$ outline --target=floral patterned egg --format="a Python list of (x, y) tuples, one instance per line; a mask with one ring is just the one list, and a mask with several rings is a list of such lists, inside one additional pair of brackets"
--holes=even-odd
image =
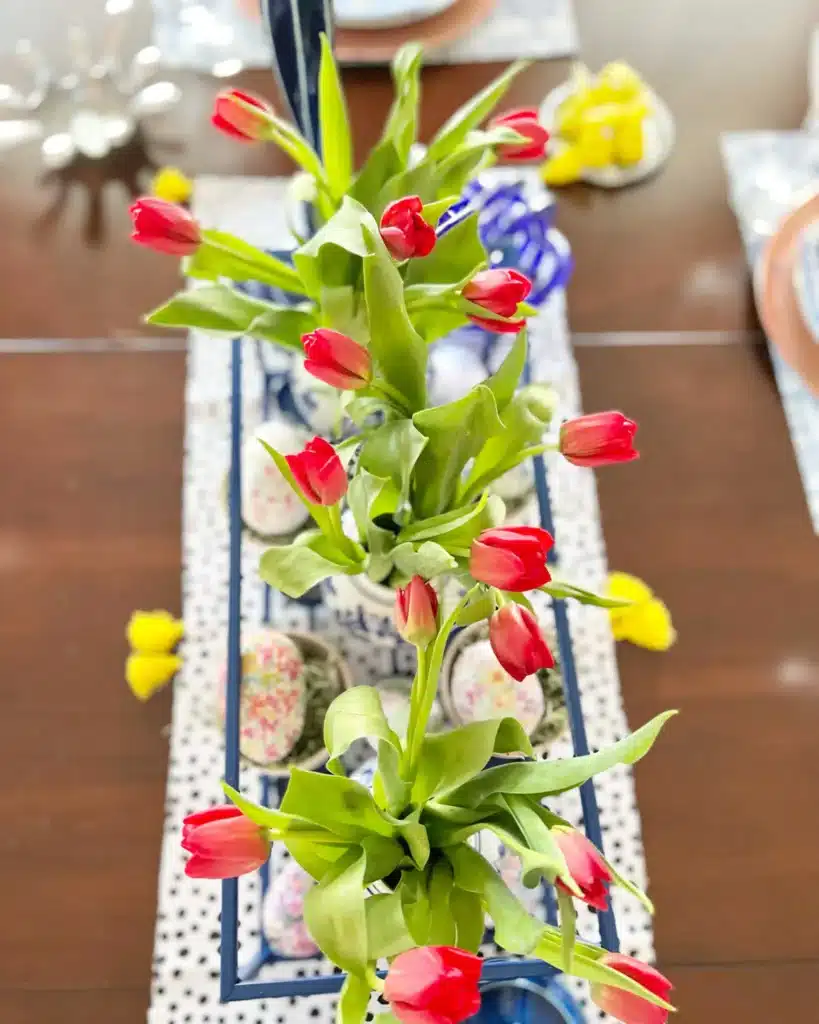
[(309, 514), (300, 499), (296, 496), (271, 457), (260, 442), (262, 440), (284, 454), (293, 454), (301, 450), (308, 439), (307, 434), (283, 420), (271, 420), (262, 424), (244, 441), (242, 449), (242, 518), (250, 530), (264, 537), (284, 537), (292, 534), (307, 522)]
[(464, 724), (507, 716), (517, 718), (529, 735), (535, 730), (545, 713), (545, 700), (541, 683), (535, 674), (519, 682), (514, 679), (500, 666), (487, 639), (476, 641), (463, 649), (453, 664), (449, 684), (452, 707), (458, 720)]
[[(287, 636), (270, 629), (263, 629), (242, 637), (242, 674), (240, 698), (240, 752), (249, 760), (264, 767), (280, 763), (291, 751), (303, 731), (306, 711), (306, 676), (304, 660), (296, 644)], [(220, 713), (224, 726), (227, 668), (225, 663), (220, 674)]]
[(280, 872), (273, 876), (264, 899), (262, 915), (262, 926), (265, 937), (272, 951), (282, 957), (301, 958), (315, 956), (319, 951), (304, 922), (304, 898), (315, 883), (311, 876), (294, 860), (289, 860), (284, 863)]

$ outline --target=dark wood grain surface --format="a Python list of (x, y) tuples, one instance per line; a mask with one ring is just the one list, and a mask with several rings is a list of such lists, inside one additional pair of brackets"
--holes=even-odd
[[(629, 717), (636, 724), (670, 704), (684, 711), (636, 773), (653, 894), (660, 908), (655, 933), (660, 961), (677, 983), (683, 1020), (706, 1024), (812, 1018), (819, 968), (816, 739), (819, 730), (816, 548), (780, 404), (763, 350), (754, 326), (743, 256), (727, 201), (716, 139), (723, 128), (797, 127), (806, 106), (805, 57), (816, 0), (788, 0), (766, 5), (710, 0), (585, 0), (577, 5), (585, 55), (594, 66), (617, 56), (632, 60), (669, 102), (677, 118), (679, 142), (671, 163), (652, 183), (611, 196), (575, 188), (564, 195), (560, 216), (578, 257), (570, 310), (577, 331), (723, 330), (730, 344), (578, 349), (586, 408), (621, 407), (641, 422), (642, 461), (598, 476), (610, 562), (646, 576), (673, 608), (681, 642), (667, 657), (621, 647), (619, 659)], [(0, 760), (6, 781), (0, 801), (3, 926), (0, 930), (0, 1020), (5, 1024), (139, 1024), (147, 1006), (169, 713), (167, 694), (137, 707), (122, 682), (124, 620), (134, 606), (178, 607), (184, 356), (179, 353), (4, 355), (0, 361)], [(61, 212), (45, 217), (53, 193), (39, 184), (36, 154), (29, 150), (0, 163), (0, 335), (14, 337), (122, 337), (139, 330), (139, 314), (175, 287), (176, 263), (133, 248), (127, 241), (126, 189), (110, 185), (96, 205), (100, 244), (86, 245), (89, 196), (78, 186)], [(155, 138), (182, 140), (175, 161), (192, 171), (262, 174), (286, 168), (271, 149), (241, 148), (214, 135), (205, 124), (215, 82), (184, 75), (185, 105), (155, 128)], [(425, 75), (424, 133), (428, 133), (497, 68), (430, 68)], [(5, 39), (37, 33), (58, 53), (69, 14), (52, 0), (35, 0), (0, 12)], [(372, 142), (390, 94), (383, 71), (347, 73), (361, 152)], [(530, 68), (511, 100), (535, 102), (565, 74), (565, 61)], [(94, 16), (96, 0), (76, 0), (69, 17)], [(268, 93), (268, 76), (256, 72), (246, 82)]]

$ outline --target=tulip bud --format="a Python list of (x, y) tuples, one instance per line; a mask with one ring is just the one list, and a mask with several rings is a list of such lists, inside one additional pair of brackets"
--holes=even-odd
[(493, 528), (482, 532), (472, 544), (470, 556), (470, 573), (475, 580), (506, 591), (523, 592), (541, 587), (550, 581), (551, 577), (546, 565), (546, 559), (554, 540), (547, 531), (537, 527), (514, 526)]
[(246, 142), (259, 141), (267, 137), (268, 119), (274, 112), (266, 101), (252, 94), (236, 89), (222, 90), (217, 96), (211, 120), (212, 124), (229, 137)]
[(524, 301), (530, 293), (532, 285), (529, 279), (517, 270), (498, 268), (478, 272), (465, 286), (462, 293), (464, 298), (500, 316), (509, 318), (515, 315), (519, 303)]
[(315, 437), (305, 447), (301, 453), (284, 456), (297, 484), (309, 502), (326, 506), (334, 505), (341, 500), (347, 490), (348, 483), (346, 471), (333, 446), (323, 438)]
[(520, 319), (494, 320), (487, 317), (483, 317), (473, 314), (467, 314), (469, 320), (477, 326), (491, 333), (498, 334), (518, 334), (526, 325), (526, 319)]
[(344, 334), (330, 329), (320, 328), (302, 337), (305, 355), (304, 367), (310, 374), (333, 387), (348, 390), (357, 390), (369, 385), (372, 379), (372, 361), (368, 350)]
[(545, 155), (546, 146), (550, 133), (538, 122), (538, 110), (525, 108), (510, 111), (492, 120), (490, 127), (507, 127), (526, 137), (527, 142), (504, 144), (499, 147), (499, 154), (506, 159), (512, 161), (525, 161), (542, 159)]
[(394, 621), (400, 635), (408, 642), (418, 647), (424, 647), (433, 640), (437, 632), (438, 597), (434, 588), (419, 575), (414, 575), (406, 587), (397, 589), (394, 608)]
[(410, 258), (427, 256), (434, 248), (437, 238), (435, 229), (425, 221), (422, 215), (423, 204), (419, 196), (408, 196), (390, 203), (382, 215), (380, 223), (380, 234), (391, 255), (399, 262)]
[[(569, 873), (582, 894), (581, 898), (588, 905), (602, 911), (608, 909), (608, 892), (607, 887), (613, 878), (611, 871), (597, 848), (580, 832), (574, 829), (558, 826), (552, 830), (552, 834), (566, 861)], [(559, 878), (556, 883), (559, 888), (569, 892), (566, 886)]]
[(184, 850), (192, 854), (185, 867), (185, 872), (189, 877), (215, 879), (232, 878), (255, 871), (268, 860), (270, 849), (270, 842), (266, 831), (248, 818), (238, 808), (231, 805), (225, 805), (192, 815), (184, 819), (181, 844)]
[(616, 410), (582, 416), (565, 422), (560, 428), (559, 449), (566, 459), (575, 465), (593, 468), (631, 461), (639, 458), (639, 453), (633, 448), (633, 439), (638, 425)]
[(401, 953), (392, 961), (385, 981), (384, 995), (394, 1016), (404, 1024), (457, 1024), (476, 1014), (480, 1007), (479, 983), (482, 966), (480, 958), (460, 948), (444, 946), (423, 946)]
[(489, 625), (490, 643), (495, 656), (505, 671), (515, 679), (521, 681), (541, 669), (554, 667), (554, 659), (541, 632), (536, 617), (524, 607), (512, 603), (503, 606), (490, 618)]
[[(626, 1024), (666, 1024), (669, 1014), (668, 1010), (650, 1003), (639, 996), (625, 991), (613, 985), (596, 983), (591, 985), (591, 999), (600, 1009)], [(653, 967), (624, 954), (607, 952), (600, 958), (599, 963), (616, 971), (641, 985), (653, 994), (667, 1002), (673, 987), (670, 981)]]
[(196, 251), (201, 243), (200, 227), (196, 219), (183, 207), (154, 197), (142, 197), (134, 202), (129, 209), (133, 221), (132, 241), (161, 252), (181, 256), (189, 255)]

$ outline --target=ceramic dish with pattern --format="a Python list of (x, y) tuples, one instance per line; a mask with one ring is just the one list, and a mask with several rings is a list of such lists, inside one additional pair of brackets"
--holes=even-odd
[[(273, 777), (285, 777), (293, 766), (315, 771), (328, 759), (323, 737), (323, 723), (328, 706), (342, 690), (352, 687), (353, 681), (347, 664), (333, 647), (315, 635), (292, 632), (282, 634), (268, 628), (263, 628), (242, 639), (243, 668), (240, 713), (240, 749), (243, 757), (262, 768)], [(273, 641), (283, 653), (287, 676), (298, 677), (302, 690), (300, 716), (288, 711), (292, 721), (288, 721), (288, 750), (277, 759), (273, 757), (281, 748), (281, 742), (276, 749), (270, 744), (271, 722), (281, 715), (283, 721), (287, 709), (266, 689), (259, 690), (257, 664)], [(226, 665), (219, 673), (217, 709), (219, 723), (224, 730)], [(300, 717), (300, 725), (295, 732), (296, 717)], [(274, 727), (280, 732), (283, 727), (280, 723)]]
[(334, 0), (335, 23), (339, 29), (375, 30), (407, 26), (441, 13), (454, 4), (458, 0)]
[[(668, 159), (675, 143), (676, 133), (674, 118), (667, 104), (652, 90), (646, 87), (646, 92), (650, 100), (653, 112), (644, 122), (643, 131), (644, 157), (638, 163), (626, 167), (611, 166), (583, 169), (581, 180), (598, 187), (614, 189), (638, 183), (656, 173)], [(553, 132), (558, 108), (572, 93), (574, 87), (572, 81), (566, 81), (548, 94), (540, 107), (539, 117), (542, 124)]]
[[(459, 632), (450, 643), (442, 666), (440, 698), (448, 717), (456, 725), (507, 715), (516, 716), (529, 734), (536, 753), (543, 754), (551, 743), (565, 730), (568, 721), (559, 666), (547, 671), (542, 671), (519, 682), (503, 670), (492, 652), (488, 637), (488, 626), (482, 622), (467, 627)], [(556, 644), (546, 628), (551, 650), (555, 650)]]

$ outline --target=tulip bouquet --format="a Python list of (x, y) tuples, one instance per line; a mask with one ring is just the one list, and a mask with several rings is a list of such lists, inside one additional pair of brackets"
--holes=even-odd
[[(465, 324), (468, 319), (496, 332), (517, 332), (524, 322), (516, 315), (530, 288), (511, 271), (485, 271), (487, 256), (480, 242), (474, 217), (465, 225), (455, 225), (445, 238), (442, 217), (459, 199), (468, 180), (501, 157), (510, 161), (542, 158), (548, 136), (532, 110), (517, 110), (495, 118), (486, 128), (480, 128), (526, 63), (517, 62), (449, 119), (420, 156), (416, 144), (420, 90), (421, 49), (414, 44), (403, 48), (392, 63), (396, 95), (380, 139), (356, 174), (345, 98), (330, 46), (324, 38), (319, 80), (320, 154), (293, 125), (282, 120), (264, 100), (233, 88), (218, 95), (212, 120), (229, 137), (248, 142), (274, 141), (302, 168), (294, 180), (294, 193), (310, 205), (310, 225), (319, 232), (307, 242), (294, 227), (293, 234), (301, 244), (291, 260), (278, 258), (226, 232), (205, 228), (184, 208), (157, 198), (140, 198), (132, 208), (135, 242), (184, 258), (183, 271), (201, 287), (181, 291), (147, 318), (152, 324), (255, 337), (303, 354), (302, 337), (319, 328), (334, 328), (361, 341), (366, 340), (359, 259), (371, 243), (361, 235), (361, 212), (369, 213), (368, 231), (379, 229), (384, 248), (397, 260), (415, 259), (401, 274), (409, 290), (407, 313), (416, 333), (427, 343)], [(240, 288), (248, 280), (275, 288), (283, 301), (275, 302), (248, 297)], [(349, 387), (349, 373), (340, 384), (328, 369), (323, 378), (333, 385)], [(328, 259), (335, 265), (332, 274), (325, 273)]]
[[(520, 463), (551, 448), (580, 466), (600, 466), (635, 459), (635, 424), (617, 411), (581, 417), (551, 433), (554, 395), (545, 383), (520, 385), (526, 363), (529, 280), (513, 269), (488, 269), (474, 214), (457, 201), (467, 180), (498, 157), (542, 157), (546, 134), (527, 110), (479, 128), (522, 65), (515, 65), (446, 122), (417, 163), (410, 162), (417, 122), (420, 53), (414, 46), (398, 53), (393, 69), (397, 93), (381, 140), (358, 173), (353, 175), (349, 124), (335, 64), (325, 40), (320, 76), (321, 154), (259, 99), (231, 90), (218, 98), (214, 123), (239, 139), (276, 141), (306, 173), (315, 230), (286, 261), (199, 223), (188, 212), (158, 200), (141, 200), (133, 207), (135, 240), (184, 257), (184, 271), (200, 285), (181, 292), (148, 318), (153, 322), (275, 341), (302, 353), (308, 373), (340, 390), (352, 433), (335, 445), (318, 436), (296, 454), (267, 451), (315, 523), (291, 544), (265, 550), (259, 572), (270, 585), (295, 598), (327, 578), (363, 575), (394, 590), (395, 629), (418, 653), (405, 736), (389, 726), (377, 688), (357, 685), (331, 704), (324, 725), (328, 772), (293, 770), (279, 808), (259, 806), (225, 785), (232, 804), (193, 815), (185, 820), (183, 838), (191, 877), (228, 878), (255, 871), (267, 860), (272, 842), (280, 842), (316, 882), (305, 901), (305, 924), (326, 956), (347, 973), (338, 1007), (339, 1024), (361, 1024), (373, 991), (383, 993), (393, 1016), (406, 1024), (456, 1024), (476, 1012), (486, 915), (500, 947), (514, 955), (532, 955), (591, 982), (596, 1003), (631, 1024), (663, 1024), (670, 984), (651, 967), (576, 939), (575, 900), (605, 910), (610, 886), (620, 885), (650, 908), (647, 898), (547, 804), (617, 764), (633, 764), (649, 750), (670, 713), (660, 716), (609, 748), (567, 760), (535, 761), (529, 737), (515, 718), (480, 721), (440, 734), (426, 731), (447, 643), (454, 628), (488, 620), (491, 646), (503, 668), (518, 680), (554, 664), (530, 596), (537, 592), (613, 608), (624, 603), (553, 578), (547, 560), (554, 540), (544, 528), (506, 523), (506, 508), (490, 486)], [(511, 338), (506, 357), (494, 374), (453, 403), (430, 407), (426, 393), (428, 345), (469, 321)], [(560, 909), (560, 928), (534, 918), (471, 841), (486, 829), (521, 858), (524, 885), (554, 884)], [(343, 755), (363, 737), (378, 750), (372, 789), (345, 775)], [(252, 298), (235, 286), (244, 281), (266, 282), (292, 298), (280, 304)]]

